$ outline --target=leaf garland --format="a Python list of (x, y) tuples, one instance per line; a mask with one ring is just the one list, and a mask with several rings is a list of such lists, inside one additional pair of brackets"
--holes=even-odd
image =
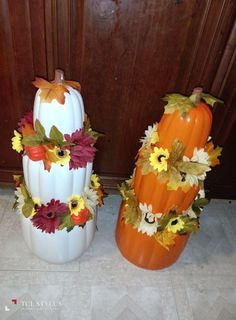
[[(153, 168), (150, 162), (150, 156), (154, 150), (154, 146), (147, 144), (140, 149), (138, 161), (137, 159), (136, 164), (137, 166), (141, 166), (143, 175), (147, 175), (151, 172), (155, 173), (162, 183), (167, 183), (167, 190), (177, 190), (180, 186), (186, 193), (192, 185), (199, 183), (199, 179), (201, 180), (205, 175), (205, 173), (211, 170), (209, 165), (190, 160), (186, 161), (184, 158), (184, 147), (182, 141), (174, 140), (169, 157), (167, 161), (168, 165), (167, 167), (167, 171), (163, 171), (159, 172)], [(212, 159), (214, 159), (214, 163), (216, 163), (215, 157), (220, 155), (221, 147), (219, 151), (216, 147), (215, 152), (213, 152), (211, 148)]]
[[(22, 121), (23, 118), (24, 125), (18, 128), (18, 133), (21, 139), (19, 142), (21, 146), (30, 147), (44, 146), (45, 152), (45, 156), (43, 160), (45, 170), (50, 171), (52, 162), (53, 164), (60, 160), (55, 153), (55, 148), (60, 148), (64, 150), (66, 149), (70, 150), (72, 146), (73, 147), (77, 147), (78, 143), (68, 142), (65, 137), (68, 136), (62, 133), (56, 126), (52, 126), (49, 133), (49, 137), (47, 137), (44, 128), (38, 119), (36, 119), (33, 129), (33, 125), (27, 122), (26, 117), (24, 117), (20, 120)], [(93, 157), (96, 150), (94, 147), (94, 145), (99, 136), (104, 136), (91, 128), (90, 121), (87, 115), (85, 115), (84, 129), (83, 129), (83, 139), (90, 139), (91, 143), (91, 157)], [(80, 154), (81, 160), (84, 156), (88, 157), (87, 155)], [(71, 160), (70, 168), (73, 168), (73, 164)], [(88, 150), (89, 146), (87, 146), (86, 153)], [(21, 135), (19, 132), (22, 132), (22, 137)], [(87, 164), (87, 160), (82, 162), (86, 162)], [(21, 148), (23, 151), (23, 147)]]
[[(196, 214), (196, 218), (183, 213), (177, 214), (176, 210), (171, 210), (166, 214), (162, 214), (158, 222), (157, 232), (153, 235), (158, 242), (166, 249), (169, 250), (169, 247), (175, 243), (174, 240), (178, 235), (182, 235), (189, 234), (198, 230), (199, 228), (199, 217), (201, 210), (202, 206), (206, 205), (208, 202), (205, 198), (194, 200), (191, 208)], [(117, 187), (118, 188), (122, 198), (124, 205), (123, 217), (125, 224), (129, 224), (134, 228), (138, 229), (141, 221), (141, 215), (142, 215), (139, 204), (134, 191), (129, 183), (126, 181)], [(181, 220), (182, 225), (180, 229), (176, 232), (172, 232), (167, 229), (170, 221), (175, 218)]]
[[(16, 200), (13, 206), (14, 210), (18, 208), (25, 217), (26, 218), (32, 218), (37, 214), (37, 210), (40, 210), (41, 205), (37, 205), (31, 195), (27, 189), (25, 181), (23, 176), (14, 176), (15, 184), (18, 191), (16, 194)], [(58, 230), (63, 230), (65, 227), (69, 233), (76, 225), (72, 220), (70, 210), (60, 217), (61, 222), (59, 226), (58, 225)], [(104, 194), (102, 190), (103, 190), (102, 186), (99, 182), (98, 186), (95, 189), (90, 182), (90, 193), (92, 189), (95, 193), (96, 191), (97, 203), (100, 207), (103, 203), (102, 199)], [(93, 215), (91, 211), (89, 211), (89, 215), (87, 221), (93, 219)], [(91, 206), (91, 199), (90, 202), (90, 210), (95, 210)], [(82, 197), (85, 199), (86, 195), (85, 193)], [(97, 176), (98, 181), (101, 179)], [(18, 194), (20, 189), (20, 195)], [(96, 206), (96, 203), (92, 204)], [(63, 204), (66, 205), (68, 204)]]

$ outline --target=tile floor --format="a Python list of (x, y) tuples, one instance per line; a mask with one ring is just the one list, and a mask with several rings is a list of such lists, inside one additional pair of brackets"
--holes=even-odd
[[(13, 201), (13, 190), (9, 188), (0, 188), (0, 320), (19, 320), (120, 320), (231, 320), (236, 319), (236, 201), (214, 200), (206, 208), (201, 220), (202, 227), (199, 233), (192, 236), (181, 258), (174, 266), (162, 271), (148, 271), (137, 268), (122, 258), (116, 246), (114, 238), (114, 231), (120, 199), (118, 195), (111, 194), (106, 200), (104, 208), (99, 211), (98, 230), (91, 246), (81, 258), (74, 262), (62, 265), (54, 265), (41, 261), (30, 253), (24, 243), (21, 232), (18, 217), (11, 209)], [(12, 299), (17, 299), (17, 304), (12, 303)]]

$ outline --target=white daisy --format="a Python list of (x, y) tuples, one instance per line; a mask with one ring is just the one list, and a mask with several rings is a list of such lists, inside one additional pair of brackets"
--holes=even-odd
[(158, 125), (159, 124), (155, 123), (151, 126), (148, 126), (148, 128), (149, 129), (145, 130), (145, 135), (144, 137), (140, 139), (140, 141), (142, 144), (141, 148), (146, 145), (153, 144), (154, 144), (159, 140), (157, 130)]
[(24, 197), (21, 191), (21, 188), (19, 187), (17, 187), (15, 191), (14, 190), (15, 195), (17, 198), (17, 208), (20, 214), (21, 212), (22, 214), (22, 209), (24, 205), (25, 201), (24, 203)]
[(84, 191), (83, 197), (85, 202), (85, 205), (87, 208), (91, 213), (95, 213), (96, 206), (98, 205), (98, 198), (96, 190), (91, 189), (87, 187), (86, 187)]
[(151, 236), (155, 233), (156, 233), (158, 225), (158, 220), (162, 215), (161, 213), (155, 214), (152, 213), (152, 205), (147, 205), (146, 203), (142, 204), (140, 202), (139, 207), (142, 213), (142, 217), (138, 229), (139, 232), (145, 233), (149, 236)]

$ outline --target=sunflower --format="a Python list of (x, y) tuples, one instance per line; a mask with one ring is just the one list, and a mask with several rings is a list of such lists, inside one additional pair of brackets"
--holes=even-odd
[(12, 149), (17, 151), (19, 154), (22, 150), (23, 152), (23, 147), (21, 142), (22, 138), (22, 135), (15, 130), (14, 131), (14, 137), (11, 139), (12, 143)]
[(92, 188), (97, 189), (101, 186), (99, 177), (95, 174), (92, 174), (91, 177), (91, 184)]
[(41, 206), (41, 200), (39, 198), (35, 197), (32, 198), (34, 205), (34, 209), (33, 207), (32, 212), (30, 216), (31, 217), (32, 217), (37, 213), (37, 209)]
[(168, 223), (166, 227), (167, 231), (171, 232), (176, 233), (181, 230), (182, 230), (184, 226), (184, 221), (180, 218), (182, 217), (173, 217), (175, 218), (171, 218)]
[(167, 160), (169, 157), (169, 153), (167, 149), (163, 149), (161, 146), (161, 148), (155, 147), (153, 152), (151, 154), (149, 158), (150, 163), (153, 168), (159, 172), (163, 171), (167, 171)]
[(78, 216), (80, 211), (84, 209), (85, 207), (85, 202), (83, 198), (79, 195), (73, 195), (68, 199), (68, 203), (71, 215), (72, 214)]
[(70, 159), (70, 151), (66, 149), (61, 149), (57, 147), (56, 146), (53, 150), (53, 151), (55, 154), (57, 158), (57, 159), (56, 163), (62, 166), (67, 165), (65, 164), (69, 163)]

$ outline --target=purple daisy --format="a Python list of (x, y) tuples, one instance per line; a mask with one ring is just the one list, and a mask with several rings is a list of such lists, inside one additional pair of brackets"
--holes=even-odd
[(71, 158), (69, 164), (69, 169), (76, 169), (85, 167), (88, 162), (92, 162), (94, 158), (96, 150), (97, 149), (93, 146), (96, 142), (94, 138), (89, 135), (85, 133), (84, 129), (79, 129), (81, 130), (77, 130), (73, 133), (71, 135), (67, 134), (64, 135), (66, 141), (72, 145), (69, 148), (70, 152), (70, 156)]
[(67, 212), (68, 212), (68, 205), (57, 200), (52, 199), (46, 206), (44, 205), (38, 208), (36, 213), (31, 220), (33, 224), (36, 228), (40, 229), (44, 232), (49, 233), (54, 233), (55, 231), (61, 223), (61, 216)]

